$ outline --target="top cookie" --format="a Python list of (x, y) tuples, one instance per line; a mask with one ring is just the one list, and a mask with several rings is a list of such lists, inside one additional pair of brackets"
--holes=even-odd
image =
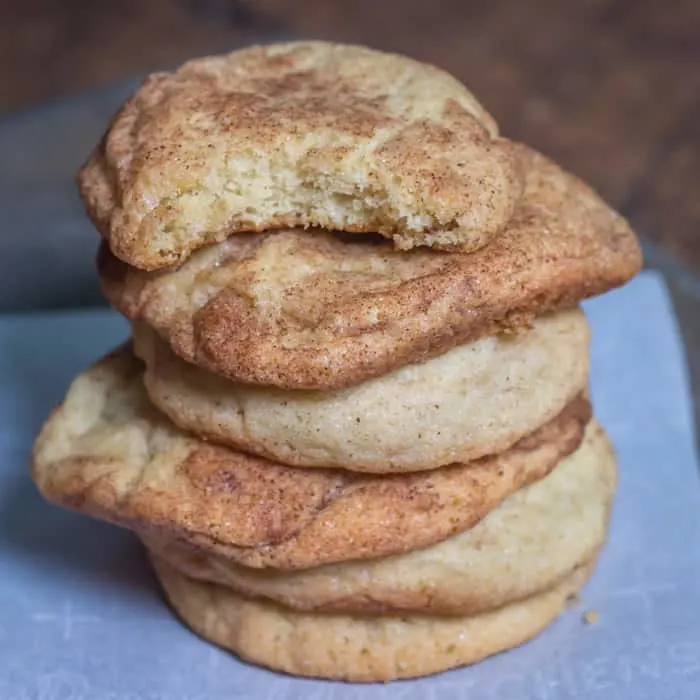
[(463, 85), (443, 71), (407, 58), (359, 47), (317, 42), (304, 42), (257, 47), (188, 62), (174, 73), (152, 74), (115, 117), (104, 139), (79, 174), (78, 183), (89, 214), (117, 257), (147, 271), (180, 263), (195, 249), (239, 231), (260, 231), (277, 227), (314, 226), (345, 231), (378, 232), (405, 249), (420, 245), (469, 251), (484, 246), (510, 219), (522, 185), (511, 143), (499, 140), (496, 123)]

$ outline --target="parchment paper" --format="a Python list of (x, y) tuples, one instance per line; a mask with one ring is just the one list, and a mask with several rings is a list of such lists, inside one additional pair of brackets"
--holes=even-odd
[[(619, 453), (621, 478), (609, 543), (579, 608), (571, 609), (539, 639), (473, 667), (445, 673), (426, 680), (367, 686), (294, 679), (249, 666), (202, 641), (185, 629), (164, 605), (138, 545), (129, 533), (44, 504), (30, 482), (26, 467), (31, 440), (46, 413), (60, 399), (71, 376), (126, 335), (126, 324), (110, 313), (77, 313), (0, 318), (0, 700), (206, 700), (248, 698), (342, 700), (360, 698), (515, 700), (698, 700), (700, 696), (700, 484), (694, 448), (689, 394), (679, 335), (661, 279), (647, 272), (627, 287), (586, 304), (594, 331), (592, 380), (594, 404)], [(581, 615), (590, 608), (601, 613), (597, 625), (584, 625)]]

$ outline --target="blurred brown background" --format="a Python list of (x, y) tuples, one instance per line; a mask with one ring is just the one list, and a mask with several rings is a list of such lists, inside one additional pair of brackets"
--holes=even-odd
[(687, 265), (700, 271), (700, 117), (700, 2), (696, 0), (571, 0), (532, 0), (525, 2), (502, 0), (247, 0), (114, 0), (102, 3), (85, 0), (0, 0), (0, 114), (159, 68), (172, 66), (189, 56), (218, 51), (278, 34), (283, 37), (310, 36), (365, 43), (381, 48), (404, 52), (440, 65), (464, 80), (493, 112), (507, 135), (530, 142), (590, 181), (629, 217), (641, 233)]
[(647, 264), (664, 272), (684, 335), (696, 400), (700, 404), (700, 0), (295, 0), (113, 0), (104, 3), (86, 0), (0, 0), (0, 244), (0, 312), (104, 304), (94, 276), (93, 260), (97, 238), (74, 192), (73, 173), (103, 130), (110, 115), (137, 84), (135, 79), (152, 70), (173, 67), (188, 57), (223, 51), (256, 42), (309, 37), (363, 43), (433, 62), (464, 80), (499, 120), (505, 134), (530, 143), (586, 179), (629, 218), (643, 239)]

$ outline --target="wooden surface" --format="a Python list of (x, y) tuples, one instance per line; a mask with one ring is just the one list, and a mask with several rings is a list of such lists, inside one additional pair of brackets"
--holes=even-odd
[(384, 49), (404, 52), (440, 65), (466, 82), (498, 119), (505, 134), (532, 144), (591, 182), (630, 219), (640, 233), (691, 268), (700, 271), (700, 70), (700, 3), (696, 0), (569, 0), (473, 0), (240, 0), (113, 0), (107, 4), (79, 0), (0, 0), (0, 109), (5, 112), (95, 87), (127, 76), (173, 65), (190, 56), (221, 51), (234, 44), (256, 41), (264, 32), (366, 43)]

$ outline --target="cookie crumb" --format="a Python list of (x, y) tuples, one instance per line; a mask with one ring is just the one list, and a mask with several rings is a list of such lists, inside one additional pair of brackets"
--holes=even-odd
[(581, 602), (581, 599), (578, 593), (573, 593), (566, 597), (566, 603), (567, 609), (571, 609), (578, 606)]
[(585, 624), (589, 625), (593, 625), (597, 623), (600, 619), (600, 614), (596, 609), (592, 609), (586, 611), (583, 615), (583, 620)]

